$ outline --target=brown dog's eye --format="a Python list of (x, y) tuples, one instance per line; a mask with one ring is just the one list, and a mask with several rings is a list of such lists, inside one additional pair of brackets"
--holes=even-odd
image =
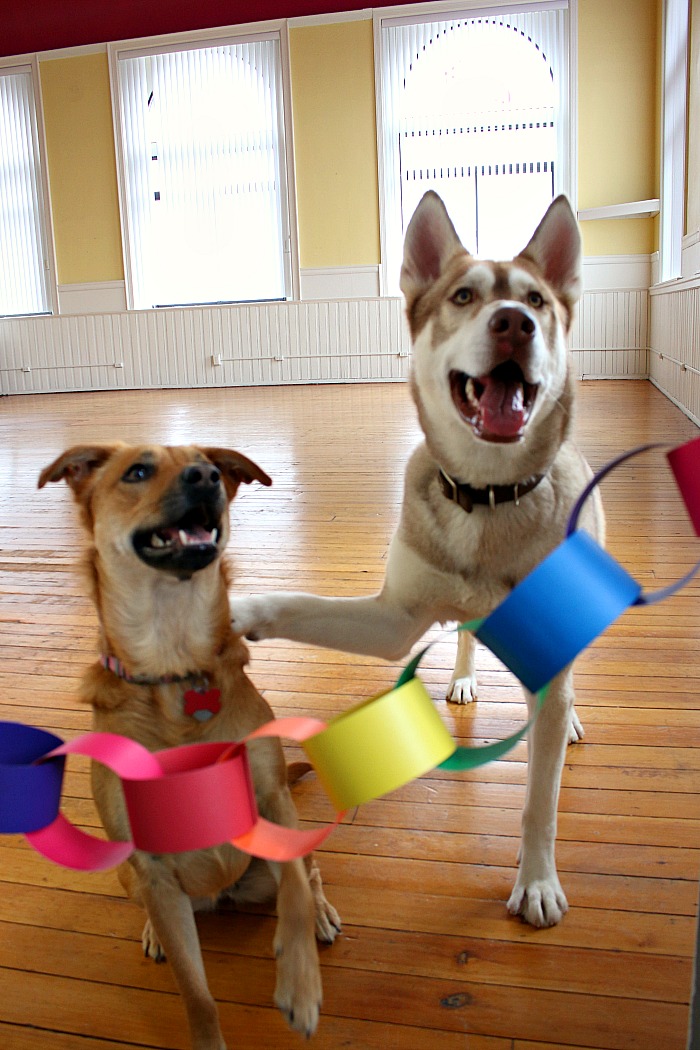
[(535, 291), (528, 292), (528, 300), (529, 304), (536, 308), (540, 308), (544, 305), (544, 301), (543, 297), (539, 292)]
[(469, 304), (473, 298), (473, 294), (470, 288), (462, 287), (455, 292), (451, 298), (451, 301), (456, 305), (461, 306)]
[(141, 463), (137, 463), (129, 467), (122, 477), (122, 481), (130, 483), (137, 483), (147, 480), (154, 475), (155, 469), (152, 464)]

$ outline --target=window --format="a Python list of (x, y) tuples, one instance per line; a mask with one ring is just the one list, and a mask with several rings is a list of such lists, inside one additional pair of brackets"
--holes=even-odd
[(509, 258), (524, 246), (555, 193), (571, 190), (568, 49), (568, 13), (564, 4), (552, 3), (526, 13), (503, 10), (460, 19), (415, 23), (408, 17), (381, 21), (381, 92), (380, 147), (383, 175), (382, 245), (384, 288), (393, 294), (397, 290), (404, 232), (424, 191), (434, 189), (443, 199), (466, 248), (485, 257)]
[(684, 225), (685, 194), (686, 132), (688, 38), (689, 13), (688, 0), (669, 0), (664, 4), (663, 43), (663, 92), (660, 238), (660, 267), (659, 278), (661, 282), (679, 278), (682, 273), (682, 241)]
[(183, 50), (171, 48), (116, 53), (116, 66), (119, 109), (122, 207), (126, 249), (128, 302), (134, 308), (221, 302), (285, 299), (289, 294), (291, 275), (279, 35), (271, 34), (259, 39), (242, 39)]
[(31, 65), (0, 67), (0, 316), (49, 313), (52, 309), (50, 252), (45, 218), (46, 206), (34, 86), (34, 72)]

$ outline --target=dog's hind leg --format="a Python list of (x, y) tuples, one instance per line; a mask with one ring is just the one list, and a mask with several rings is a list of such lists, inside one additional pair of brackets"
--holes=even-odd
[[(508, 904), (510, 913), (522, 915), (525, 920), (538, 927), (555, 925), (569, 908), (559, 881), (555, 860), (558, 797), (573, 708), (573, 673), (569, 667), (552, 681), (548, 694), (528, 738), (528, 774), (526, 798), (522, 820), (522, 838), (518, 876)], [(528, 702), (532, 711), (535, 699), (528, 694)]]
[(475, 661), (476, 641), (472, 634), (466, 631), (461, 631), (458, 635), (457, 654), (455, 666), (447, 695), (447, 700), (459, 704), (465, 704), (477, 699), (477, 687), (475, 667)]

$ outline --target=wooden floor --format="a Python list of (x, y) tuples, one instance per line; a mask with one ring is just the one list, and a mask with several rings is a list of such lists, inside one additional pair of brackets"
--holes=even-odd
[[(571, 909), (560, 926), (539, 932), (508, 916), (505, 905), (514, 878), (527, 751), (523, 742), (504, 760), (467, 774), (433, 773), (380, 801), (362, 806), (330, 837), (320, 859), (328, 894), (344, 918), (344, 935), (322, 952), (325, 999), (315, 1050), (549, 1050), (572, 1047), (605, 1050), (681, 1050), (685, 1048), (700, 857), (700, 583), (659, 605), (628, 612), (581, 656), (577, 666), (578, 709), (588, 735), (568, 752), (561, 799), (558, 862)], [(94, 657), (94, 616), (77, 569), (83, 540), (66, 488), (35, 489), (39, 470), (68, 445), (97, 438), (233, 445), (251, 456), (274, 477), (274, 488), (247, 487), (236, 502), (231, 546), (237, 567), (236, 587), (248, 593), (281, 587), (339, 594), (367, 594), (379, 585), (401, 497), (403, 465), (419, 434), (406, 387), (389, 385), (23, 396), (0, 400), (0, 718), (40, 725), (67, 738), (89, 729), (89, 714), (75, 703), (78, 676)], [(186, 1050), (184, 1013), (168, 969), (140, 956), (141, 912), (123, 897), (114, 873), (79, 875), (48, 863), (17, 837), (0, 838), (0, 1046), (18, 1050), (119, 1050), (130, 1047)], [(269, 914), (225, 914), (202, 917), (200, 927), (208, 971), (231, 1048), (267, 1050), (300, 1046), (273, 1006), (272, 918)], [(604, 484), (611, 550), (646, 587), (657, 587), (683, 573), (699, 552), (661, 453), (638, 458)], [(279, 715), (301, 712), (327, 717), (392, 684), (398, 667), (279, 641), (253, 646), (250, 673)], [(601, 382), (580, 385), (578, 436), (594, 468), (620, 451), (651, 439), (682, 443), (698, 430), (647, 382)], [(443, 701), (456, 643), (436, 630), (423, 677), (449, 727), (462, 742), (484, 742), (505, 736), (524, 720), (518, 686), (486, 650), (478, 651), (482, 700), (460, 709)], [(85, 764), (70, 760), (64, 811), (87, 829), (95, 825)], [(295, 788), (302, 817), (326, 820), (330, 809), (318, 784), (310, 777)]]

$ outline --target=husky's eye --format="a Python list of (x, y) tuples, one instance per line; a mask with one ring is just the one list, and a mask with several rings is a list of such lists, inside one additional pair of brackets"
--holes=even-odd
[(460, 306), (469, 304), (473, 299), (473, 293), (469, 288), (461, 287), (455, 292), (451, 298), (451, 301), (456, 305)]
[(155, 473), (155, 468), (152, 464), (137, 462), (127, 469), (122, 477), (122, 481), (129, 483), (138, 483), (149, 479)]
[(529, 292), (527, 297), (529, 304), (536, 308), (540, 308), (544, 305), (544, 301), (543, 297), (539, 292), (535, 291)]

